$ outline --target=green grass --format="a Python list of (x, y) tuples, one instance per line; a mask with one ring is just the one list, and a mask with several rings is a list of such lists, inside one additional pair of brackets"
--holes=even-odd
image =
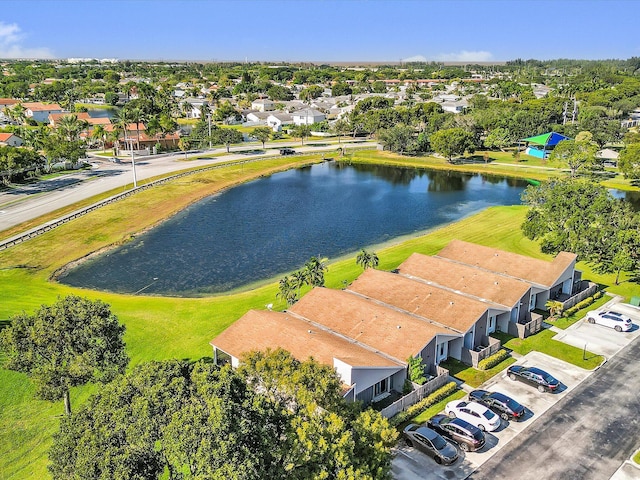
[(592, 370), (602, 363), (604, 358), (589, 351), (583, 352), (583, 350), (561, 342), (551, 339), (556, 333), (547, 329), (539, 332), (525, 339), (516, 338), (504, 333), (495, 333), (491, 335), (501, 340), (503, 346), (520, 354), (525, 355), (533, 351), (537, 351), (549, 355), (587, 370)]
[(633, 461), (637, 464), (640, 464), (640, 449), (633, 457)]
[(584, 318), (587, 312), (598, 308), (603, 305), (611, 299), (611, 297), (604, 294), (603, 296), (590, 305), (584, 308), (579, 310), (574, 314), (570, 316), (558, 318), (557, 320), (550, 322), (550, 323), (559, 328), (563, 329), (567, 328), (578, 321)]
[(470, 386), (476, 388), (502, 371), (512, 364), (516, 362), (516, 358), (508, 357), (500, 363), (489, 369), (485, 370), (480, 370), (469, 366), (453, 358), (449, 358), (446, 362), (442, 362), (440, 365), (449, 370), (450, 375), (464, 382)]
[(458, 390), (446, 398), (439, 402), (433, 405), (422, 412), (412, 419), (411, 418), (411, 423), (422, 424), (429, 420), (433, 416), (443, 411), (447, 403), (454, 400), (460, 399), (466, 396), (466, 392), (462, 390)]
[[(198, 173), (140, 193), (78, 219), (22, 244), (0, 252), (0, 320), (24, 311), (31, 313), (42, 304), (53, 303), (59, 295), (73, 293), (104, 300), (127, 328), (125, 338), (132, 366), (145, 360), (174, 358), (193, 359), (212, 356), (209, 341), (248, 310), (273, 303), (275, 309), (284, 309), (284, 304), (275, 298), (278, 279), (271, 279), (230, 294), (200, 298), (170, 298), (111, 294), (68, 287), (50, 280), (55, 271), (67, 263), (104, 247), (125, 242), (136, 232), (149, 228), (193, 202), (217, 191), (260, 176), (319, 160), (318, 156), (288, 158), (277, 158)], [(46, 470), (46, 453), (57, 426), (57, 417), (64, 412), (62, 402), (50, 403), (33, 399), (33, 388), (26, 376), (0, 369), (0, 479), (32, 479), (50, 478)], [(521, 206), (491, 207), (480, 213), (416, 237), (400, 238), (383, 245), (362, 246), (378, 253), (381, 270), (394, 269), (412, 253), (435, 254), (452, 239), (459, 239), (548, 260), (552, 258), (540, 252), (538, 244), (525, 238), (519, 229), (527, 210)], [(354, 263), (357, 251), (330, 261), (325, 285), (330, 288), (341, 288), (361, 274), (362, 269)], [(587, 265), (579, 264), (585, 278), (608, 287), (611, 291), (627, 297), (639, 294), (638, 284), (623, 276), (620, 285), (613, 286), (614, 275), (596, 275)], [(541, 338), (544, 333), (526, 340), (526, 345), (516, 345), (517, 338), (505, 346), (514, 350), (534, 348), (549, 354), (549, 346), (564, 344)], [(77, 408), (97, 386), (89, 386), (72, 390), (73, 405)], [(600, 361), (583, 362), (581, 350), (569, 346), (578, 365), (587, 367)], [(378, 152), (358, 152), (354, 157), (366, 159), (368, 155), (375, 155), (372, 161), (381, 161)], [(426, 166), (422, 160), (408, 158), (416, 166)]]

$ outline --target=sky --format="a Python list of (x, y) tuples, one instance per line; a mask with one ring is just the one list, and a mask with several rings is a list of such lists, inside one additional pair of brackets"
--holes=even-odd
[(241, 0), (3, 0), (0, 18), (0, 58), (109, 58), (140, 60), (287, 62), (379, 62), (422, 61), (498, 62), (520, 58), (545, 60), (559, 58), (587, 59), (626, 58), (640, 55), (640, 37), (639, 32), (640, 0)]

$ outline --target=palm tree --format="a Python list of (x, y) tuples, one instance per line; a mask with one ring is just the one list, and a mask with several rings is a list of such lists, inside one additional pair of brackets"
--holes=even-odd
[(307, 281), (310, 286), (324, 286), (325, 281), (324, 274), (328, 269), (326, 265), (326, 259), (320, 259), (314, 256), (305, 264), (304, 269)]
[(379, 258), (375, 252), (369, 252), (363, 248), (358, 254), (356, 258), (356, 263), (362, 267), (365, 271), (368, 268), (374, 268), (374, 269), (378, 266), (379, 262)]
[(548, 300), (545, 305), (545, 307), (549, 310), (550, 314), (552, 317), (556, 317), (562, 313), (564, 305), (563, 302), (562, 302), (555, 300)]
[[(127, 129), (131, 120), (131, 115), (129, 110), (122, 108), (116, 114), (113, 118), (112, 122), (116, 127), (116, 129), (122, 132), (125, 143), (128, 139), (127, 134)], [(118, 144), (119, 142), (119, 135), (118, 137)]]
[(293, 305), (298, 299), (296, 291), (296, 287), (289, 276), (284, 276), (279, 282), (279, 290), (276, 296), (285, 300), (288, 306)]
[(300, 294), (300, 290), (304, 285), (308, 283), (307, 272), (304, 270), (296, 270), (290, 277), (290, 282), (292, 283), (292, 287), (296, 289), (296, 295), (299, 299)]
[(80, 133), (88, 127), (88, 123), (86, 121), (78, 119), (77, 115), (73, 114), (63, 116), (59, 121), (56, 129), (60, 136), (70, 142), (77, 141), (80, 137)]
[(131, 121), (135, 122), (136, 126), (137, 136), (137, 149), (140, 150), (140, 123), (143, 123), (145, 120), (145, 113), (140, 107), (136, 107), (129, 110), (129, 114)]
[(92, 131), (91, 132), (91, 138), (98, 141), (101, 146), (101, 149), (104, 150), (104, 147), (106, 139), (106, 135), (107, 133), (103, 125), (95, 125)]

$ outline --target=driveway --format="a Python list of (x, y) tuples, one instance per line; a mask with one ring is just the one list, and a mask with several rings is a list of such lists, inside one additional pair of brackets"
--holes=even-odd
[(588, 323), (585, 319), (578, 321), (565, 330), (551, 328), (558, 333), (554, 339), (574, 346), (583, 349), (586, 345), (586, 350), (605, 356), (606, 358), (610, 358), (640, 335), (640, 308), (628, 304), (616, 302), (615, 299), (596, 310), (601, 311), (612, 310), (626, 315), (630, 317), (634, 325), (633, 329), (628, 332), (618, 332), (611, 328), (601, 325)]
[(529, 409), (523, 421), (517, 422), (503, 422), (497, 431), (486, 434), (487, 443), (479, 452), (460, 452), (460, 458), (454, 465), (445, 467), (437, 465), (431, 458), (412, 448), (401, 443), (392, 464), (392, 472), (395, 479), (402, 480), (434, 479), (464, 479), (495, 455), (520, 433), (531, 425), (538, 417), (551, 408), (573, 390), (593, 372), (585, 370), (539, 352), (531, 352), (515, 364), (541, 367), (557, 378), (562, 382), (561, 391), (555, 394), (539, 392), (534, 388), (519, 382), (508, 379), (505, 372), (486, 383), (481, 388), (493, 391), (498, 391), (508, 395)]

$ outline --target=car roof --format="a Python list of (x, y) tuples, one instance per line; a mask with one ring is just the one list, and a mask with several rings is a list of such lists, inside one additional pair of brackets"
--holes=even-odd
[(499, 392), (492, 392), (489, 396), (500, 401), (502, 401), (506, 402), (512, 399), (506, 395)]
[(425, 437), (430, 440), (432, 440), (440, 436), (438, 433), (431, 429), (425, 426), (421, 426), (415, 430), (418, 434), (419, 433)]
[(529, 367), (527, 370), (533, 373), (539, 374), (542, 375), (548, 375), (548, 373), (543, 370), (536, 367)]
[(479, 431), (479, 428), (462, 419), (458, 418), (454, 418), (448, 423), (451, 424), (456, 425), (472, 434), (476, 433), (476, 430)]

